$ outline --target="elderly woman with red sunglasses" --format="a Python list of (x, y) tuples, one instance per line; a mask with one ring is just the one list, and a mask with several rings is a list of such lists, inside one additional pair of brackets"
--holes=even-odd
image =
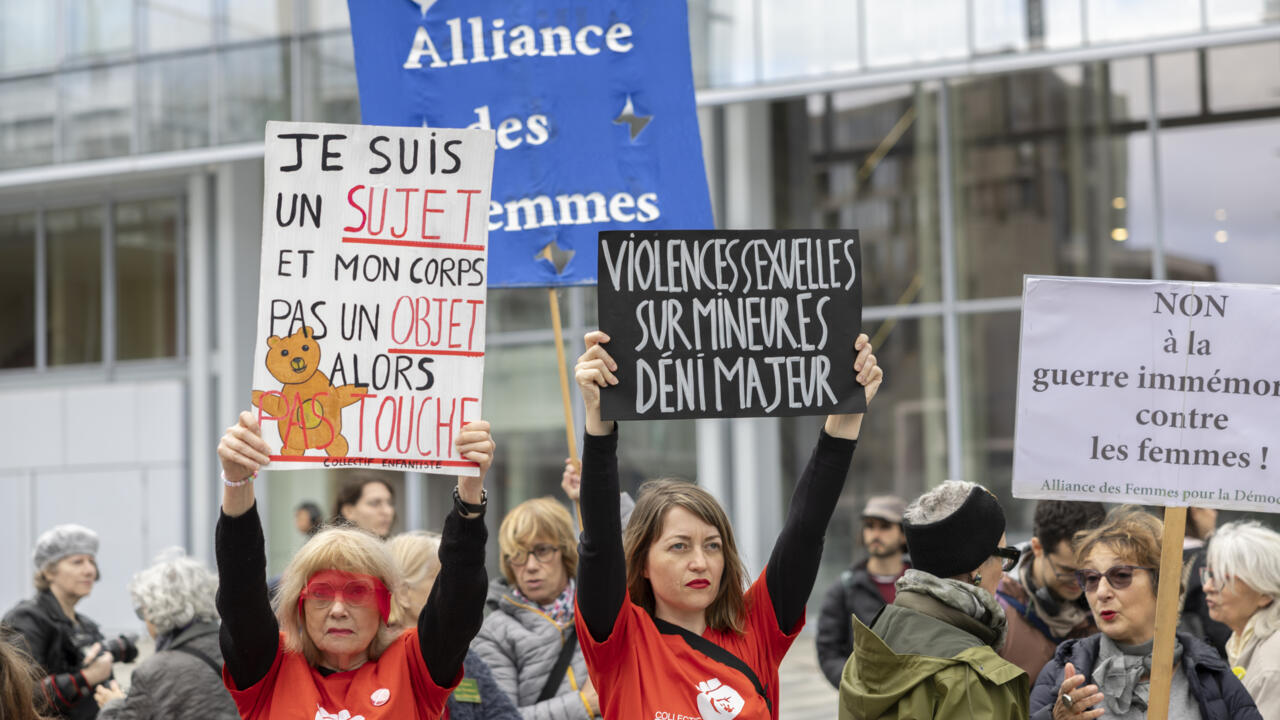
[(218, 449), (225, 486), (215, 545), (221, 583), (216, 604), (223, 620), (220, 643), (224, 659), (223, 680), (244, 719), (277, 719), (334, 720), (391, 718), (438, 719), (461, 676), (464, 656), (481, 623), (487, 584), (484, 562), (485, 539), (483, 479), (492, 461), (494, 447), (487, 422), (464, 425), (455, 442), (460, 455), (480, 465), (478, 477), (459, 477), (454, 509), (445, 520), (440, 550), (441, 570), (415, 627), (400, 634), (388, 628), (392, 589), (400, 586), (399, 570), (382, 542), (372, 534), (355, 528), (335, 528), (319, 532), (297, 553), (283, 574), (273, 609), (268, 600), (263, 533), (255, 502), (252, 482), (271, 454), (253, 413), (245, 412), (223, 437)]
[[(1133, 505), (1113, 509), (1102, 525), (1076, 534), (1073, 543), (1078, 566), (1077, 579), (1086, 596), (1100, 633), (1083, 639), (1068, 640), (1060, 644), (1052, 660), (1041, 671), (1030, 697), (1031, 720), (1081, 720), (1101, 717), (1120, 720), (1144, 720), (1147, 716), (1153, 643), (1155, 634), (1157, 584), (1163, 526), (1158, 519)], [(1241, 683), (1211, 645), (1181, 631), (1177, 636), (1168, 720), (1261, 720), (1261, 715)]]

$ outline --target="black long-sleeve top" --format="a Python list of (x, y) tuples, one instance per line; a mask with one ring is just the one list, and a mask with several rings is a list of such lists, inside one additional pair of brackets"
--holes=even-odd
[[(806, 602), (817, 576), (825, 532), (842, 490), (857, 441), (836, 438), (822, 431), (793, 494), (784, 526), (777, 539), (765, 570), (766, 584), (780, 630), (788, 634), (802, 618)], [(622, 607), (626, 591), (626, 571), (619, 513), (619, 478), (617, 460), (617, 431), (607, 436), (584, 435), (580, 504), (584, 528), (580, 538), (577, 603), (583, 619), (595, 641), (606, 642)]]
[[(279, 646), (279, 627), (268, 598), (265, 549), (262, 527), (256, 504), (238, 518), (221, 513), (216, 529), (215, 548), (220, 581), (216, 604), (222, 619), (220, 643), (226, 668), (238, 688), (245, 689), (264, 679), (271, 667)], [(441, 568), (434, 587), (417, 621), (422, 656), (434, 682), (440, 687), (450, 687), (462, 665), (470, 642), (480, 628), (488, 583), (484, 563), (484, 547), (487, 537), (483, 516), (466, 520), (452, 510), (445, 520), (439, 553)]]

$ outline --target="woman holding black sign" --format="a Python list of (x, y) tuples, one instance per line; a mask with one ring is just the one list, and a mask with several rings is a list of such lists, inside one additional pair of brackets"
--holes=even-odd
[[(610, 337), (596, 330), (585, 335), (586, 350), (579, 358), (574, 372), (583, 396), (586, 418), (580, 502), (584, 528), (581, 536), (576, 623), (593, 685), (598, 688), (602, 715), (609, 718), (699, 717), (747, 720), (778, 717), (778, 665), (803, 624), (804, 606), (816, 577), (825, 531), (844, 484), (864, 415), (829, 415), (805, 470), (797, 483), (788, 515), (763, 574), (744, 591), (745, 573), (738, 556), (732, 529), (722, 508), (708, 492), (690, 483), (668, 480), (649, 482), (642, 490), (623, 537), (620, 521), (616, 422), (601, 420), (600, 387), (617, 384), (617, 364), (603, 347)], [(884, 378), (866, 335), (858, 335), (854, 368), (869, 404)]]

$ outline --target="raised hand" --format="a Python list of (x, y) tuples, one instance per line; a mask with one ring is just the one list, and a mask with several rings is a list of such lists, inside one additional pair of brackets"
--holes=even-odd
[(592, 435), (608, 435), (614, 430), (612, 421), (607, 423), (601, 420), (600, 411), (600, 387), (618, 384), (616, 376), (617, 364), (603, 346), (611, 339), (603, 332), (597, 330), (587, 333), (584, 337), (585, 351), (579, 357), (575, 366), (574, 374), (583, 398), (585, 413), (585, 424), (587, 432)]
[[(856, 374), (856, 381), (863, 385), (868, 407), (878, 392), (884, 377), (883, 369), (879, 366), (871, 344), (867, 335), (863, 333), (856, 338), (854, 348), (857, 352), (853, 369)], [(854, 440), (859, 436), (863, 413), (850, 413), (852, 414), (829, 415), (826, 421), (825, 430), (830, 435)]]
[(458, 476), (458, 494), (464, 502), (477, 504), (481, 502), (484, 479), (492, 463), (496, 446), (490, 432), (490, 424), (486, 421), (480, 420), (465, 424), (454, 441), (459, 454), (466, 459), (479, 464), (480, 474), (475, 477)]

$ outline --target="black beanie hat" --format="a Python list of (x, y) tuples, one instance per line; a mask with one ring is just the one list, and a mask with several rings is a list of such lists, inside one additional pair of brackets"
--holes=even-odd
[(964, 503), (950, 515), (931, 523), (917, 525), (905, 520), (904, 529), (913, 568), (927, 572), (941, 578), (953, 577), (974, 571), (994, 553), (1005, 530), (1006, 520), (1002, 508), (994, 495), (983, 487), (975, 485)]

